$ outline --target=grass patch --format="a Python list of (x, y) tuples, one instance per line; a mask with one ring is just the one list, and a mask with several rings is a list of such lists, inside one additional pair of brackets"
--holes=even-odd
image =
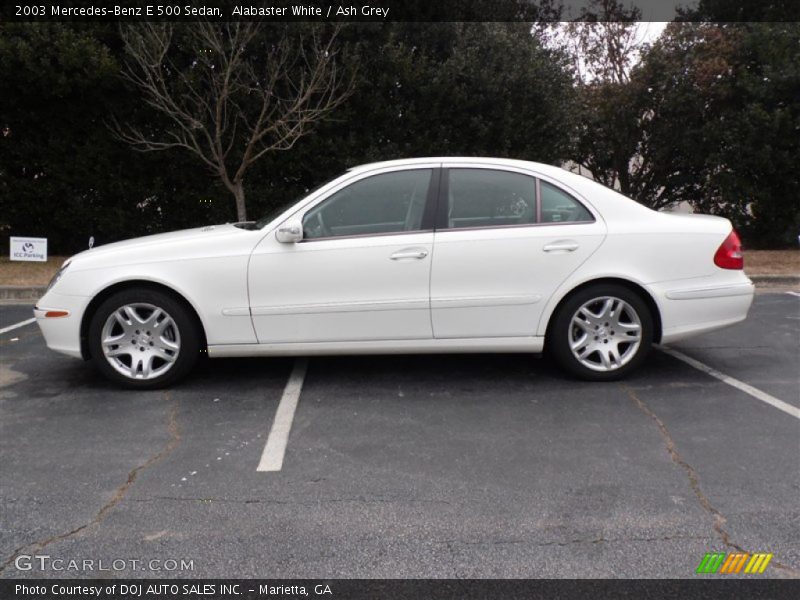
[(46, 285), (67, 257), (61, 256), (50, 256), (46, 262), (34, 262), (12, 261), (7, 257), (0, 257), (0, 285), (29, 286), (37, 286)]
[(800, 249), (784, 250), (744, 250), (744, 256), (745, 272), (749, 275), (800, 275)]

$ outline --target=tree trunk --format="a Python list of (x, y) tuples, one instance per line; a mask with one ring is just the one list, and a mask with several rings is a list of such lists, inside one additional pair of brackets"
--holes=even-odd
[(240, 222), (247, 221), (247, 214), (245, 200), (245, 195), (242, 181), (235, 181), (232, 186), (231, 190), (235, 198), (237, 214), (237, 220)]

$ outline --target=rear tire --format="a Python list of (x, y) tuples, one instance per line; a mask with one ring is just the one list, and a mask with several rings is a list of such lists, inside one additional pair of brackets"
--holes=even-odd
[(654, 326), (650, 309), (640, 296), (626, 287), (616, 284), (596, 284), (585, 288), (572, 295), (558, 308), (548, 332), (546, 343), (553, 357), (564, 370), (582, 379), (592, 381), (611, 381), (623, 378), (638, 367), (646, 357), (652, 346)]
[(109, 379), (124, 387), (141, 390), (161, 388), (173, 384), (187, 375), (195, 364), (200, 353), (200, 333), (193, 316), (183, 303), (169, 294), (153, 289), (140, 288), (123, 290), (112, 295), (98, 307), (91, 319), (88, 334), (88, 343), (93, 363), (100, 372)]

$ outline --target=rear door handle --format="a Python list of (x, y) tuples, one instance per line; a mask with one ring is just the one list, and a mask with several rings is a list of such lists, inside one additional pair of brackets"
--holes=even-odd
[(579, 248), (579, 244), (577, 242), (570, 240), (562, 240), (547, 244), (543, 248), (543, 252), (570, 252), (574, 251)]
[(393, 253), (390, 257), (391, 260), (416, 259), (424, 259), (428, 254), (428, 250), (421, 248), (407, 248)]

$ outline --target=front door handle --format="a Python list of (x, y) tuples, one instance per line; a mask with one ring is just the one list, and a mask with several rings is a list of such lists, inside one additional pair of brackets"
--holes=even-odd
[(579, 244), (577, 242), (570, 240), (562, 240), (548, 244), (543, 247), (543, 252), (570, 252), (574, 251), (579, 248)]
[(428, 250), (421, 248), (407, 248), (393, 253), (390, 257), (391, 260), (416, 259), (424, 259), (428, 254)]

